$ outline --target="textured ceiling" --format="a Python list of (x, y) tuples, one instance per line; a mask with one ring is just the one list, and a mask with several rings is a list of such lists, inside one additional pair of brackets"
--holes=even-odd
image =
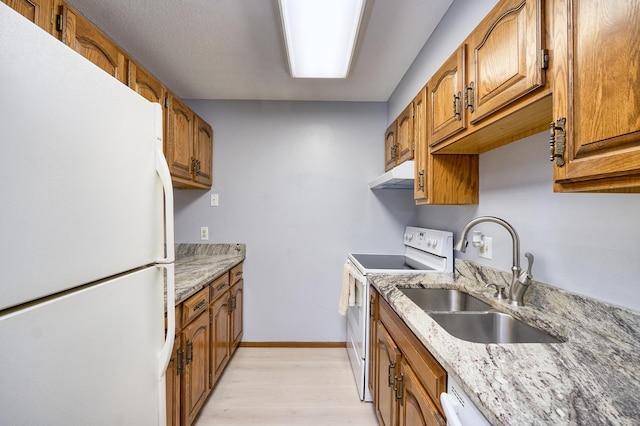
[(66, 0), (71, 4), (177, 95), (186, 99), (223, 99), (341, 101), (387, 101), (453, 0), (368, 0), (350, 75), (347, 79), (327, 80), (292, 79), (289, 75), (276, 0)]

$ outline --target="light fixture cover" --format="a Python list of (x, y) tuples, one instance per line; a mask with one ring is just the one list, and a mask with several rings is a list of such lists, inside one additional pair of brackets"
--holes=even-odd
[(279, 0), (279, 4), (287, 53), (292, 77), (297, 78), (347, 78), (357, 38), (358, 31), (366, 0)]

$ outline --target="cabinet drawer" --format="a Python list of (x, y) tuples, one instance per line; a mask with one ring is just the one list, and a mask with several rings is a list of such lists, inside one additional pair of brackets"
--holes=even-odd
[(231, 284), (233, 284), (242, 279), (243, 269), (243, 265), (241, 262), (240, 264), (232, 268), (230, 272), (230, 276)]
[(222, 294), (228, 290), (230, 286), (229, 273), (225, 273), (225, 274), (221, 276), (212, 282), (210, 286), (210, 301), (214, 301), (216, 299)]
[(182, 326), (186, 325), (189, 322), (198, 316), (201, 312), (205, 311), (208, 307), (209, 301), (209, 287), (207, 286), (196, 294), (185, 301), (182, 305)]

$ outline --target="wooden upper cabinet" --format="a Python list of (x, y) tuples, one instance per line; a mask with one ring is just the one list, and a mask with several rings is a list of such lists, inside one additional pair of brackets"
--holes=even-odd
[[(638, 95), (640, 84), (640, 24), (640, 8), (637, 1), (606, 2), (595, 0), (556, 0), (553, 17), (554, 69), (554, 99), (553, 114), (555, 126), (555, 153), (559, 155), (554, 161), (555, 191), (580, 191), (593, 190), (616, 191), (640, 191), (640, 103)], [(566, 131), (566, 148), (562, 154), (562, 128)]]
[(193, 142), (194, 113), (176, 96), (169, 92), (168, 99), (168, 122), (166, 136), (165, 154), (172, 177), (192, 181)]
[(467, 120), (465, 111), (463, 109), (463, 91), (465, 79), (465, 55), (466, 49), (463, 45), (448, 59), (427, 83), (429, 100), (428, 125), (429, 132), (428, 141), (429, 145), (434, 146), (448, 137), (465, 129)]
[(469, 50), (468, 66), (469, 80), (464, 89), (465, 106), (468, 111), (471, 123), (475, 123), (485, 117), (544, 84), (543, 61), (543, 0), (508, 0), (501, 3), (499, 7), (493, 9), (467, 39)]
[(207, 186), (211, 186), (212, 182), (212, 159), (213, 137), (213, 131), (211, 126), (197, 115), (194, 115), (195, 122), (194, 133), (194, 154), (196, 163), (193, 172), (193, 180), (198, 183)]
[(413, 101), (414, 118), (413, 119), (413, 138), (415, 146), (414, 155), (414, 198), (417, 204), (421, 204), (427, 200), (427, 191), (426, 182), (428, 161), (427, 128), (427, 105), (426, 86), (417, 94)]
[(55, 0), (1, 0), (6, 4), (38, 26), (51, 34), (56, 34), (55, 24), (55, 9)]
[(387, 129), (385, 133), (385, 172), (395, 167), (397, 158), (397, 148), (396, 141), (397, 137), (396, 124), (395, 120)]
[(158, 80), (146, 70), (133, 61), (129, 60), (128, 63), (128, 86), (133, 90), (151, 102), (155, 102), (159, 103), (164, 107), (166, 95), (166, 89), (159, 80)]
[(71, 7), (64, 3), (60, 6), (61, 14), (61, 38), (64, 43), (82, 55), (87, 59), (123, 83), (127, 85), (128, 75), (126, 71), (126, 58), (124, 52), (85, 18)]
[(396, 144), (397, 146), (397, 155), (396, 164), (400, 164), (405, 161), (413, 159), (414, 155), (414, 110), (413, 103), (409, 103), (396, 120), (397, 126), (396, 130), (397, 134)]

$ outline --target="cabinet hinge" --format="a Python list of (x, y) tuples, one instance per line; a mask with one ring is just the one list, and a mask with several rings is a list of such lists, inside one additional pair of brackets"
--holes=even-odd
[(57, 14), (56, 17), (56, 30), (59, 31), (63, 31), (63, 15), (61, 14)]
[(541, 69), (546, 70), (548, 69), (549, 65), (549, 50), (547, 49), (543, 49), (541, 50), (541, 54), (542, 64)]
[(213, 384), (213, 380), (212, 373), (209, 373), (209, 386), (210, 388)]
[(167, 108), (169, 107), (168, 97), (165, 97), (164, 100), (164, 107)]
[(193, 343), (189, 340), (187, 340), (186, 345), (185, 365), (189, 365), (193, 359)]
[(395, 395), (395, 399), (400, 402), (400, 405), (403, 405), (403, 375), (401, 372), (400, 377), (396, 377), (396, 382), (394, 385)]
[(555, 160), (556, 166), (561, 167), (565, 164), (564, 156), (566, 143), (566, 130), (565, 125), (566, 121), (566, 117), (559, 117), (556, 122), (551, 122), (550, 127), (549, 149), (550, 151), (550, 162)]

